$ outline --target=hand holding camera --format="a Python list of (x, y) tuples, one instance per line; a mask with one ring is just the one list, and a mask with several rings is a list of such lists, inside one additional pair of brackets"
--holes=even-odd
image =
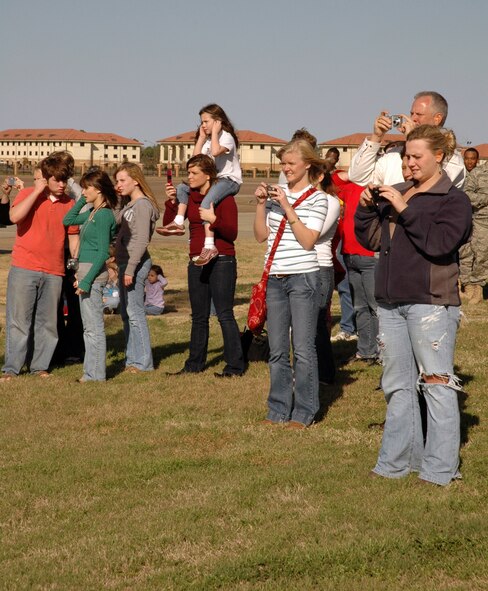
[(378, 208), (381, 201), (387, 201), (381, 195), (379, 187), (373, 187), (370, 191), (371, 196), (371, 200), (373, 204), (376, 208)]

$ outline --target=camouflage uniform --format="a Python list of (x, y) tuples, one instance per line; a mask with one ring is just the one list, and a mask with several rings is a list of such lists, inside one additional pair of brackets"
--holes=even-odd
[(473, 232), (471, 242), (463, 246), (460, 252), (460, 282), (465, 286), (472, 284), (481, 287), (487, 283), (488, 277), (488, 162), (475, 168), (467, 175), (464, 190), (470, 199), (473, 209)]

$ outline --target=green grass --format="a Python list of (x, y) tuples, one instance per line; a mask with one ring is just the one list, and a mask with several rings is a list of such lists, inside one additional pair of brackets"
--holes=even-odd
[[(167, 299), (173, 312), (149, 321), (157, 370), (143, 376), (120, 374), (123, 356), (120, 318), (107, 317), (109, 380), (103, 385), (75, 383), (81, 374), (80, 365), (55, 369), (50, 381), (24, 376), (0, 387), (0, 589), (228, 590), (484, 590), (488, 588), (487, 476), (488, 472), (486, 341), (488, 303), (467, 310), (468, 319), (459, 332), (456, 367), (465, 380), (468, 396), (461, 396), (463, 433), (462, 481), (443, 489), (419, 485), (413, 476), (399, 481), (368, 478), (380, 445), (381, 431), (373, 425), (383, 420), (385, 405), (381, 393), (375, 390), (382, 368), (344, 364), (355, 348), (349, 342), (336, 347), (339, 366), (337, 386), (321, 390), (325, 419), (304, 432), (262, 427), (269, 379), (266, 364), (253, 364), (243, 379), (221, 382), (212, 373), (222, 367), (222, 344), (218, 323), (212, 319), (208, 371), (197, 376), (166, 377), (165, 372), (180, 369), (186, 356), (190, 324), (185, 285), (186, 243), (152, 249), (155, 261), (162, 263), (170, 281)], [(239, 243), (239, 281), (236, 312), (243, 327), (251, 283), (256, 280), (262, 267), (262, 248), (250, 240)], [(10, 257), (0, 255), (0, 273), (7, 271)]]

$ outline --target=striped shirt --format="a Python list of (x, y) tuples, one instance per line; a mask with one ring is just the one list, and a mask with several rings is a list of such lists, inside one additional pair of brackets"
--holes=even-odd
[[(284, 232), (279, 244), (271, 267), (270, 274), (285, 274), (308, 273), (320, 270), (315, 249), (308, 251), (303, 248), (296, 239), (290, 224), (286, 223)], [(327, 213), (328, 204), (326, 195), (318, 190), (304, 200), (295, 211), (307, 228), (321, 233)], [(265, 261), (267, 260), (277, 232), (284, 214), (283, 210), (279, 204), (272, 200), (266, 221), (270, 231), (268, 238), (268, 247), (265, 257)], [(284, 189), (290, 204), (294, 204), (302, 194), (310, 189), (311, 185), (297, 193), (290, 193), (288, 189)]]

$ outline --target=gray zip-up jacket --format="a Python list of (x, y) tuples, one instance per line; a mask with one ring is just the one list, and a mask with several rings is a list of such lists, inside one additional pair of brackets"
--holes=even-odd
[(155, 228), (156, 223), (161, 214), (147, 197), (142, 197), (128, 203), (120, 212), (117, 218), (117, 222), (120, 226), (116, 242), (116, 261), (119, 266), (126, 265), (126, 269), (123, 273), (130, 276), (135, 276), (137, 266), (149, 257), (147, 249)]

